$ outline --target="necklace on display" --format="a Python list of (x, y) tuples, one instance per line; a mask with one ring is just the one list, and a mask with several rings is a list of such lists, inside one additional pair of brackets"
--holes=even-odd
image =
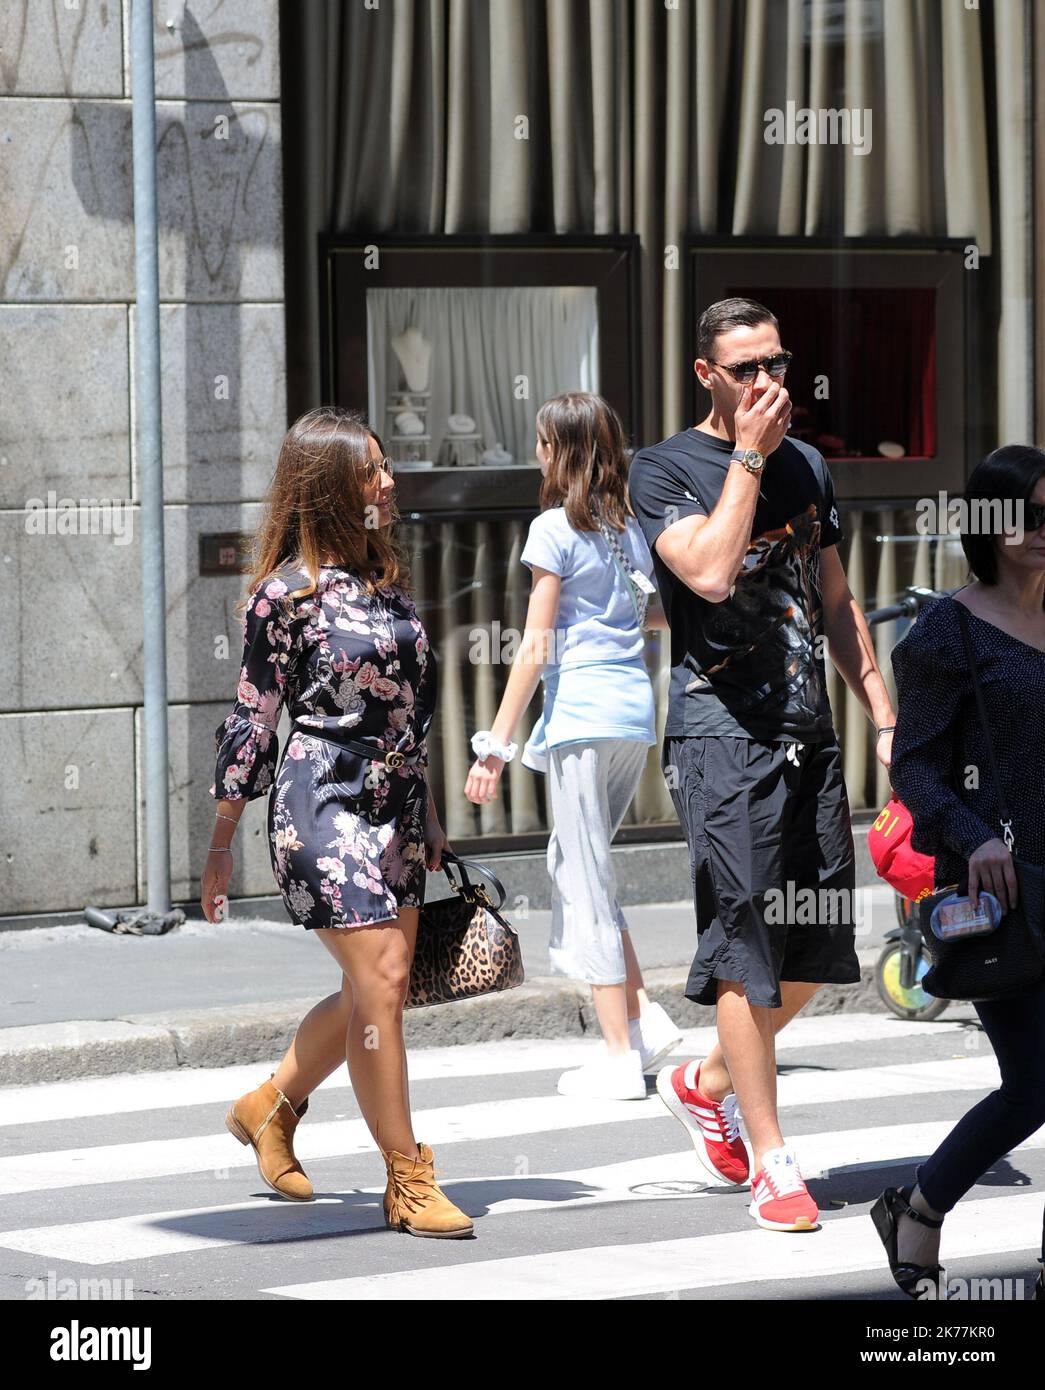
[(422, 393), (428, 387), (430, 362), (432, 349), (431, 345), (417, 327), (411, 325), (401, 334), (391, 339), (391, 347), (399, 362), (409, 390)]

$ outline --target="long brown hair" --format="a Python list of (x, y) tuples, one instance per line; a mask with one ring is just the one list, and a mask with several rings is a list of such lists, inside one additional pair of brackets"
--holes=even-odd
[(410, 583), (405, 554), (390, 533), (391, 528), (366, 526), (367, 506), (363, 493), (370, 456), (369, 441), (375, 439), (384, 454), (382, 441), (361, 413), (336, 406), (322, 406), (309, 411), (295, 421), (284, 438), (266, 499), (264, 514), (254, 538), (247, 595), (237, 607), (241, 613), (246, 607), (251, 591), (286, 565), (306, 573), (311, 583), (291, 594), (292, 599), (315, 592), (320, 569), (330, 561), (354, 573), (368, 592), (397, 584), (409, 593)]
[(550, 448), (551, 460), (539, 492), (540, 510), (562, 504), (571, 528), (591, 532), (599, 529), (592, 504), (611, 528), (623, 531), (628, 517), (635, 515), (628, 499), (626, 483), (628, 464), (625, 433), (619, 416), (601, 396), (585, 392), (565, 392), (546, 401), (537, 413), (537, 431)]

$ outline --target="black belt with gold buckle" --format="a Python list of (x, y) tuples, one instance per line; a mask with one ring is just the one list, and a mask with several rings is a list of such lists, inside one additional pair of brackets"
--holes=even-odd
[(404, 766), (411, 766), (419, 761), (422, 755), (420, 749), (409, 754), (394, 750), (383, 750), (374, 745), (348, 740), (333, 740), (302, 726), (296, 725), (295, 731), (307, 737), (315, 737), (334, 746), (357, 754), (368, 760), (395, 769)]

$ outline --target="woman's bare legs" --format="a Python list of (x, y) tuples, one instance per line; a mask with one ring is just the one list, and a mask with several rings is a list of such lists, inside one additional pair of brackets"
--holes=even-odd
[(350, 985), (352, 1005), (342, 1042), (356, 1099), (370, 1132), (381, 1149), (417, 1158), (418, 1150), (410, 1119), (405, 1048), (402, 1033), (402, 1019), (417, 931), (418, 908), (402, 908), (396, 920), (370, 927), (317, 929), (318, 936), (337, 961)]
[(626, 980), (627, 1002), (627, 1016), (629, 1020), (637, 1019), (649, 1002), (645, 991), (643, 978), (637, 957), (632, 944), (630, 929), (621, 932), (627, 976)]
[(601, 1030), (608, 1052), (615, 1055), (628, 1051), (630, 1046), (628, 1028), (626, 987), (622, 984), (602, 985), (590, 985), (593, 1003)]
[(647, 1000), (641, 970), (630, 939), (630, 932), (625, 930), (621, 934), (627, 980), (622, 984), (591, 986), (592, 998), (602, 1034), (610, 1054), (617, 1054), (628, 1051), (631, 1046), (628, 1027), (629, 1021), (638, 1017)]
[(307, 1097), (346, 1061), (346, 1036), (353, 1005), (352, 990), (347, 976), (342, 974), (342, 989), (320, 1001), (302, 1020), (290, 1045), (272, 1078), (272, 1084), (285, 1094), (296, 1111)]

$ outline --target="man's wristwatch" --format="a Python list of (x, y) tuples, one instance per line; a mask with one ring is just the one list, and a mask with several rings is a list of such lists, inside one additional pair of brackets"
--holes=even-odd
[(760, 476), (765, 466), (766, 458), (762, 453), (754, 449), (736, 449), (731, 456), (731, 460), (739, 461), (748, 472), (756, 476)]

